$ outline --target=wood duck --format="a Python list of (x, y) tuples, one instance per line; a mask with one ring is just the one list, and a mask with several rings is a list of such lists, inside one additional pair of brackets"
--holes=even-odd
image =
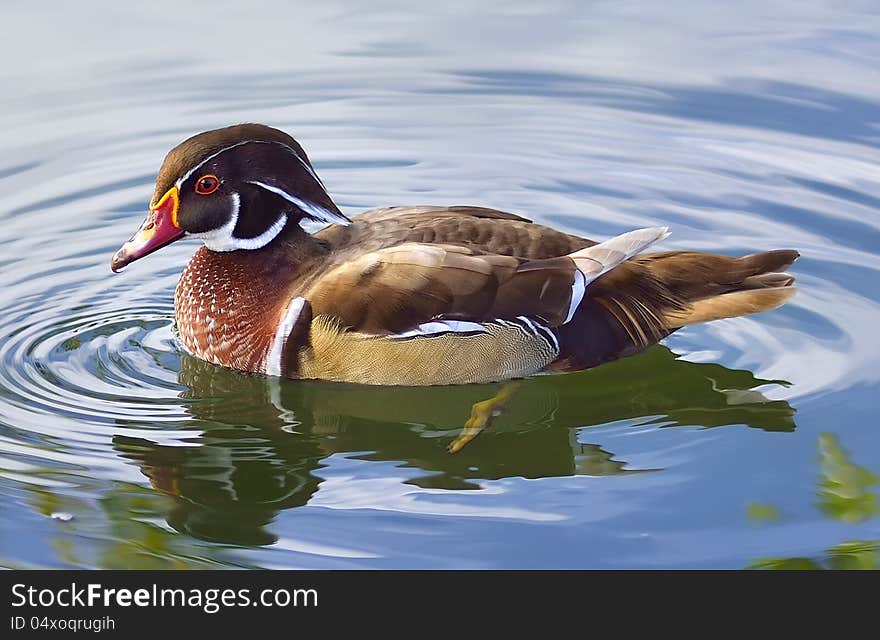
[[(204, 241), (185, 268), (175, 291), (175, 319), (180, 342), (191, 354), (212, 363), (252, 373), (380, 385), (434, 385), (490, 382), (528, 376), (539, 372), (581, 370), (640, 351), (683, 326), (777, 308), (792, 295), (794, 278), (783, 272), (799, 255), (794, 250), (777, 250), (736, 258), (690, 251), (642, 252), (669, 234), (664, 227), (635, 230), (599, 243), (549, 228), (510, 213), (472, 206), (421, 206), (375, 209), (347, 219), (333, 202), (301, 146), (289, 134), (262, 124), (243, 124), (196, 134), (170, 151), (161, 166), (146, 221), (110, 260), (113, 271), (187, 235)], [(312, 235), (299, 225), (305, 219), (331, 225)]]

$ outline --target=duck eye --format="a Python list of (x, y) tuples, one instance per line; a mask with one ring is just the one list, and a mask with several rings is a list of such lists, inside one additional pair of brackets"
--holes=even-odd
[(219, 187), (220, 181), (216, 176), (210, 174), (200, 177), (196, 183), (195, 188), (196, 193), (203, 195), (208, 195), (214, 192)]

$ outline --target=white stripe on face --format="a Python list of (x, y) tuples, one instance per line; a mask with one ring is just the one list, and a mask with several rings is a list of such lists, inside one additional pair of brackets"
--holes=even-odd
[(313, 179), (324, 189), (323, 183), (306, 161), (290, 146), (277, 141), (253, 140), (245, 140), (233, 144), (223, 148), (215, 152), (193, 167), (174, 183), (179, 189), (184, 182), (203, 166), (218, 156), (229, 150), (243, 145), (252, 143), (257, 144), (276, 144), (288, 150), (302, 165)]
[(303, 309), (306, 302), (305, 298), (301, 297), (296, 297), (291, 300), (283, 316), (275, 333), (272, 344), (265, 360), (264, 371), (267, 375), (278, 376), (282, 376), (281, 365), (281, 360), (283, 349)]
[(240, 207), (240, 198), (238, 193), (232, 192), (230, 196), (232, 203), (232, 212), (228, 221), (221, 227), (205, 232), (187, 234), (191, 237), (203, 240), (206, 247), (210, 250), (218, 252), (226, 252), (241, 249), (251, 250), (262, 248), (274, 239), (283, 229), (288, 221), (285, 214), (279, 214), (278, 218), (268, 229), (258, 236), (251, 238), (239, 238), (233, 235), (234, 230), (238, 220)]
[(350, 224), (349, 220), (330, 210), (292, 195), (277, 187), (258, 181), (248, 181), (249, 183), (260, 187), (277, 195), (294, 204), (311, 217), (321, 221), (333, 224), (346, 225)]
[(253, 141), (248, 140), (236, 143), (232, 145), (223, 148), (207, 157), (201, 162), (193, 167), (182, 176), (174, 184), (180, 189), (182, 184), (198, 170), (213, 159), (225, 152), (229, 150)]

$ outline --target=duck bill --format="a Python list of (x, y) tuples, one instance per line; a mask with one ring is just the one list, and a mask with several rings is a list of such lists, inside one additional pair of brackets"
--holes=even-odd
[(179, 201), (179, 193), (176, 186), (168, 190), (160, 200), (150, 210), (146, 218), (138, 230), (111, 258), (110, 267), (115, 272), (119, 272), (130, 263), (151, 253), (181, 238), (185, 233), (178, 225), (177, 216)]

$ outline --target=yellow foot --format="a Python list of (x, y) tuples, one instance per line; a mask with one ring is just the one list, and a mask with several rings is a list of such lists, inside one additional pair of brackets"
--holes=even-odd
[(521, 383), (517, 382), (507, 382), (492, 398), (473, 404), (471, 414), (461, 433), (447, 448), (448, 452), (452, 454), (458, 453), (484, 430), (491, 425), (495, 418), (501, 414), (509, 401), (513, 398)]

